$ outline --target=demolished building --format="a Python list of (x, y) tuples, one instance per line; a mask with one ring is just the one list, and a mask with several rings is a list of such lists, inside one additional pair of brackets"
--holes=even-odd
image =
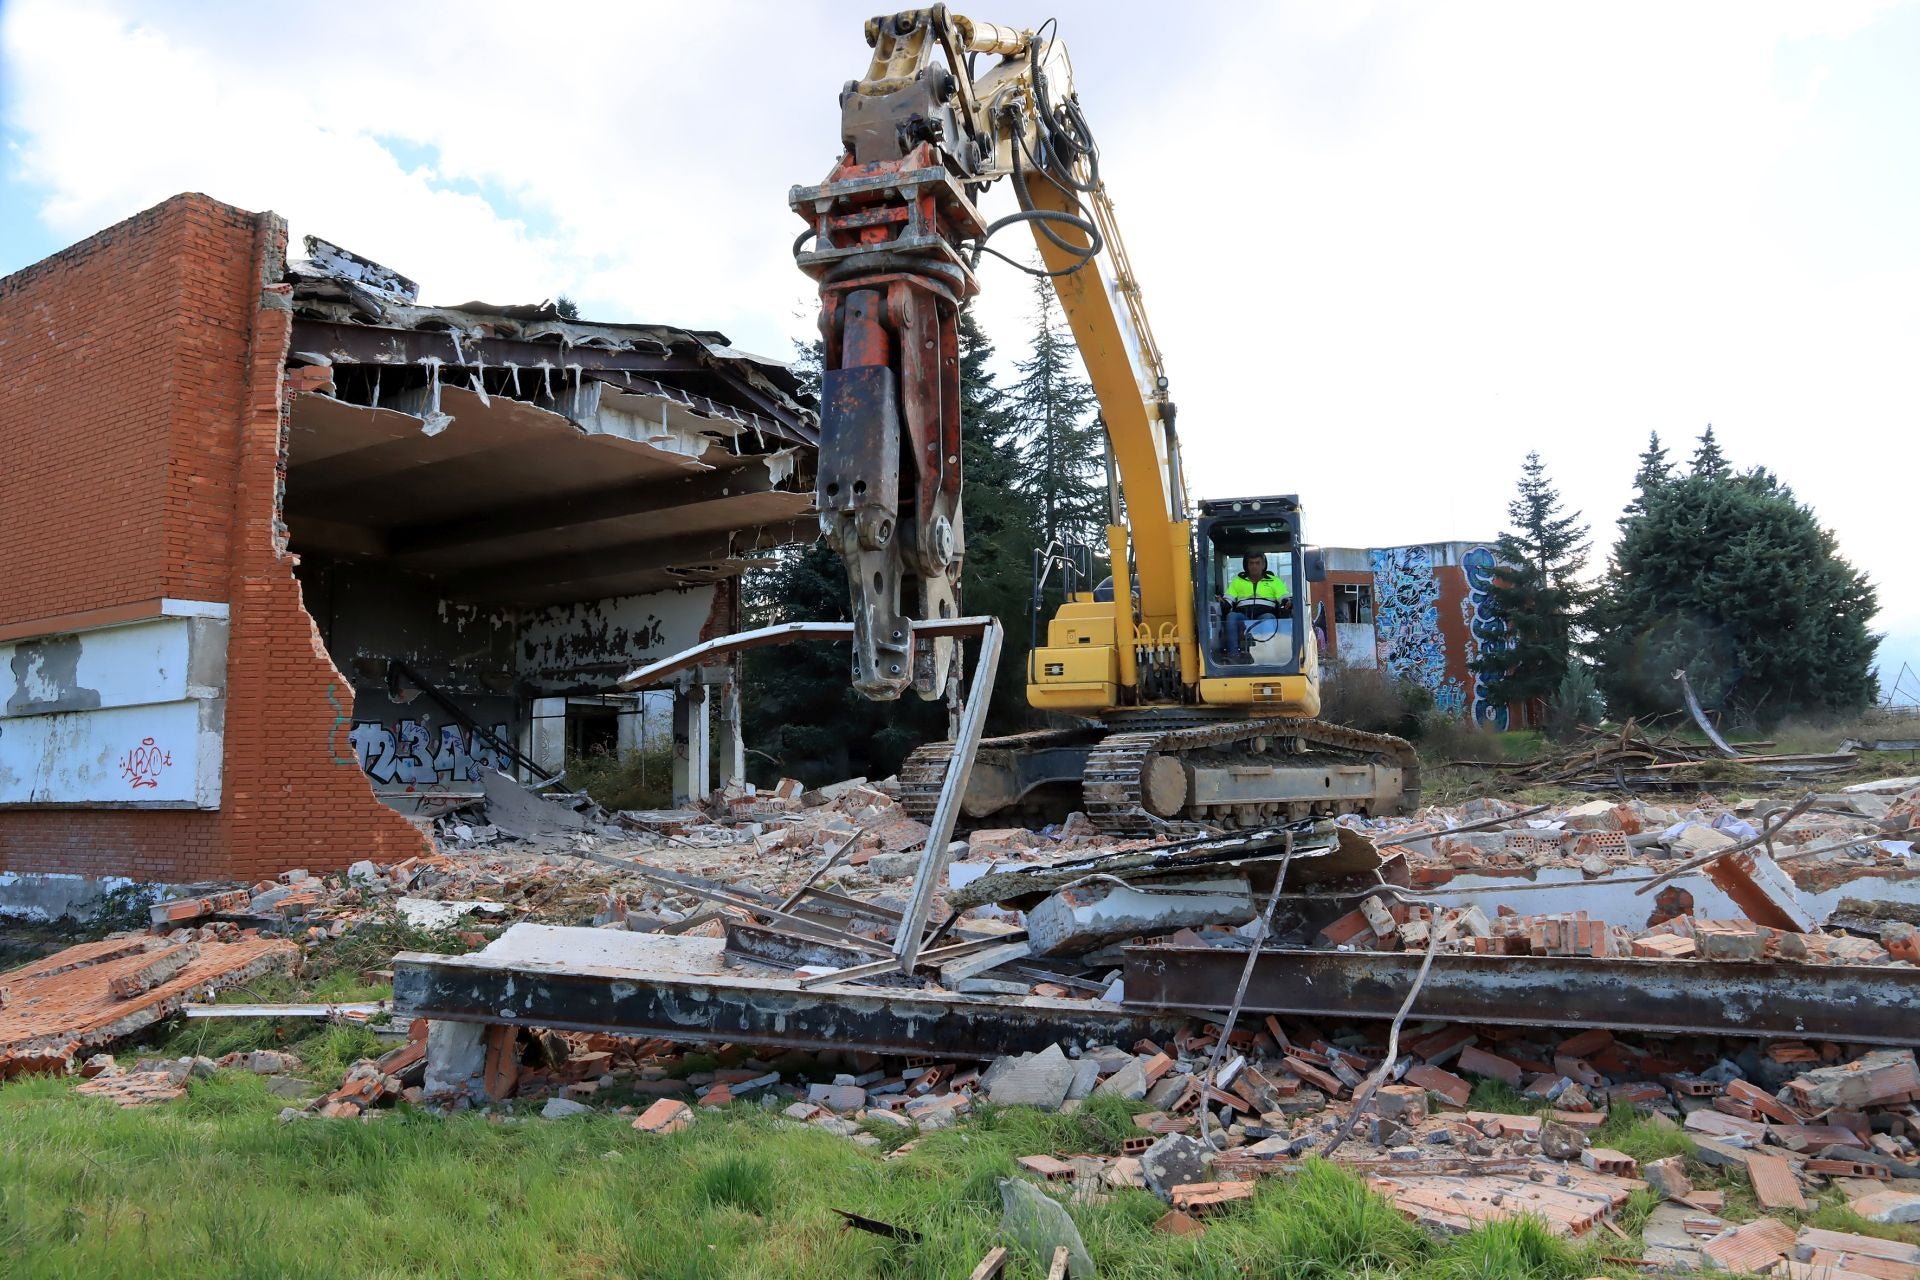
[[(262, 878), (296, 865), (333, 869), (361, 857), (403, 858), (430, 847), (416, 819), (473, 799), (489, 767), (535, 782), (561, 771), (568, 746), (634, 747), (646, 708), (613, 681), (639, 662), (739, 628), (739, 574), (753, 556), (808, 533), (817, 431), (791, 370), (732, 348), (722, 334), (659, 325), (587, 323), (542, 305), (425, 307), (404, 276), (316, 240), (289, 262), (285, 221), (190, 194), (176, 197), (0, 281), (0, 565), (0, 876), (44, 873), (170, 881)], [(741, 771), (735, 673), (720, 666), (671, 691), (677, 793), (697, 795)]]

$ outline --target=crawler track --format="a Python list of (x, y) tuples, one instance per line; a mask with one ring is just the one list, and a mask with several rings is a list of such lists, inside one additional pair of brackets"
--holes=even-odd
[[(1150, 814), (1143, 795), (1144, 773), (1154, 756), (1182, 756), (1192, 752), (1241, 745), (1253, 747), (1257, 739), (1303, 742), (1305, 751), (1290, 753), (1269, 749), (1276, 766), (1309, 763), (1317, 750), (1379, 759), (1402, 768), (1401, 811), (1410, 812), (1418, 806), (1420, 791), (1418, 755), (1405, 740), (1309, 719), (1270, 719), (1210, 718), (1195, 724), (1193, 714), (1175, 710), (1162, 714), (1129, 715), (1126, 730), (1109, 734), (1092, 747), (1083, 777), (1082, 807), (1097, 827), (1120, 835), (1151, 831), (1162, 820)], [(901, 768), (899, 801), (911, 815), (925, 822), (932, 817), (950, 763), (952, 743), (935, 743), (913, 751)], [(1047, 729), (984, 740), (980, 752), (1017, 751), (1069, 744), (1099, 732), (1098, 728)]]

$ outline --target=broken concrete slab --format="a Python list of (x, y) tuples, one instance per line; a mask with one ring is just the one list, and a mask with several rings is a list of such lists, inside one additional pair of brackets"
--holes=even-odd
[(1173, 1188), (1183, 1185), (1205, 1181), (1211, 1152), (1199, 1140), (1182, 1134), (1167, 1134), (1147, 1148), (1138, 1157), (1148, 1188), (1163, 1200), (1171, 1203)]
[(533, 839), (586, 831), (591, 825), (583, 815), (567, 807), (534, 794), (507, 773), (493, 769), (477, 769), (477, 773), (483, 790), (488, 821), (505, 834), (525, 839)]
[(997, 1105), (1028, 1105), (1050, 1110), (1057, 1109), (1065, 1101), (1078, 1073), (1077, 1065), (1066, 1057), (1056, 1043), (1039, 1052), (1016, 1060), (991, 1079), (988, 1098)]

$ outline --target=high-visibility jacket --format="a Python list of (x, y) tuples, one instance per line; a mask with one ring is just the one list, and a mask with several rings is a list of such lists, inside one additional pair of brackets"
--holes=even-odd
[(1255, 599), (1279, 602), (1290, 598), (1290, 589), (1284, 581), (1272, 573), (1265, 574), (1257, 583), (1249, 578), (1244, 572), (1239, 572), (1229, 582), (1226, 594), (1231, 599)]

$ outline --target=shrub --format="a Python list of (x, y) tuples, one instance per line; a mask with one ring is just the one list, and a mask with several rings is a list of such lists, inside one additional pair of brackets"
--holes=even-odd
[(623, 754), (601, 751), (570, 757), (567, 762), (566, 777), (572, 787), (585, 791), (596, 803), (609, 810), (667, 808), (671, 802), (672, 746), (664, 745), (644, 752), (630, 751)]

